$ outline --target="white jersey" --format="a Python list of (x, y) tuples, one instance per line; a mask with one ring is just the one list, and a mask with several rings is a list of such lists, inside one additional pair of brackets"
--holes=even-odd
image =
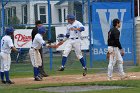
[(32, 47), (36, 49), (40, 49), (43, 45), (44, 43), (45, 45), (45, 41), (43, 40), (43, 36), (42, 35), (38, 33), (39, 34), (36, 34), (32, 44)]
[(74, 38), (81, 37), (81, 32), (76, 30), (77, 31), (70, 31), (71, 28), (76, 28), (85, 27), (82, 25), (83, 24), (78, 21), (76, 19), (73, 24), (68, 24), (67, 27), (67, 34), (71, 35), (68, 37), (70, 38)]
[(11, 53), (11, 47), (13, 47), (14, 46), (12, 40), (10, 36), (6, 35), (1, 39), (1, 52), (3, 52), (9, 54)]

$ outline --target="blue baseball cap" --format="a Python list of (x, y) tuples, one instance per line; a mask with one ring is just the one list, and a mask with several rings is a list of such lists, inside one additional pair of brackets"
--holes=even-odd
[(38, 32), (39, 34), (43, 34), (46, 33), (46, 28), (44, 26), (40, 26), (39, 28), (38, 26)]
[(8, 35), (12, 35), (14, 31), (14, 28), (13, 27), (9, 27), (5, 29), (6, 34)]
[(71, 20), (75, 20), (75, 16), (73, 14), (69, 14), (68, 16), (67, 14), (67, 19), (66, 20), (70, 19)]

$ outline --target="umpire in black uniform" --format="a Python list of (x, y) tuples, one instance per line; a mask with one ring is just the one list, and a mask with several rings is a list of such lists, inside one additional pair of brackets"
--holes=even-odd
[[(35, 36), (38, 32), (38, 27), (41, 26), (42, 26), (42, 22), (39, 20), (38, 19), (35, 23), (36, 26), (35, 27), (32, 31), (31, 36), (32, 34), (32, 42), (34, 40)], [(42, 62), (42, 66), (39, 67), (39, 72), (42, 77), (46, 77), (49, 76), (45, 73), (43, 63), (43, 58), (42, 49), (43, 48), (39, 49), (40, 55), (41, 53)]]

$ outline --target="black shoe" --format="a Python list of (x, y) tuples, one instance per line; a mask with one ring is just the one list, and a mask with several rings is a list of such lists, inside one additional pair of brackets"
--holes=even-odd
[(40, 73), (42, 77), (48, 77), (49, 75), (45, 73)]
[(64, 71), (64, 67), (59, 67), (61, 68), (57, 71)]
[(1, 80), (2, 84), (6, 84), (6, 81), (2, 80), (2, 82)]
[(10, 80), (5, 82), (7, 83), (5, 84), (14, 84), (16, 82), (13, 82)]
[(42, 79), (38, 76), (37, 76), (33, 79), (36, 81), (42, 81)]
[(84, 68), (83, 76), (86, 76), (87, 72), (87, 68)]

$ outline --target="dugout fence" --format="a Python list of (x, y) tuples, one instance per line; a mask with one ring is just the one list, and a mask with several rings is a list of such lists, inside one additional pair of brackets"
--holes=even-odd
[[(47, 27), (48, 31), (48, 32), (45, 37), (45, 40), (50, 39), (54, 42), (57, 40), (55, 29), (57, 27), (65, 27), (67, 24), (66, 18), (67, 14), (74, 14), (76, 17), (76, 19), (83, 23), (87, 28), (89, 42), (89, 49), (87, 49), (83, 50), (86, 62), (88, 67), (98, 67), (103, 68), (107, 67), (107, 63), (105, 55), (107, 50), (106, 51), (107, 46), (105, 43), (105, 37), (103, 37), (103, 29), (107, 29), (100, 26), (104, 25), (105, 20), (100, 20), (100, 11), (99, 9), (103, 8), (107, 11), (109, 11), (110, 7), (111, 7), (114, 9), (118, 9), (118, 17), (121, 18), (121, 13), (127, 13), (120, 9), (123, 7), (115, 7), (111, 4), (118, 3), (123, 4), (127, 6), (125, 3), (127, 3), (130, 7), (125, 9), (130, 9), (129, 15), (130, 13), (130, 16), (125, 16), (130, 18), (130, 21), (124, 21), (124, 25), (131, 28), (123, 28), (124, 31), (127, 31), (128, 29), (132, 29), (128, 31), (131, 33), (127, 34), (126, 34), (125, 39), (128, 35), (132, 36), (131, 37), (130, 41), (133, 41), (125, 44), (123, 46), (129, 45), (126, 49), (127, 53), (132, 52), (126, 56), (125, 55), (125, 60), (133, 62), (132, 66), (133, 65), (136, 64), (136, 50), (135, 45), (136, 47), (135, 40), (135, 29), (133, 23), (134, 25), (134, 0), (81, 0), (1, 0), (0, 5), (0, 17), (1, 21), (0, 25), (1, 29), (1, 38), (4, 34), (4, 28), (9, 26), (13, 26), (16, 30), (20, 30), (24, 31), (28, 29), (28, 31), (31, 31), (35, 25), (36, 24), (34, 24), (36, 20), (40, 20), (44, 23), (42, 24)], [(61, 64), (62, 51), (58, 51), (54, 49), (50, 49), (44, 48), (43, 51), (44, 56), (43, 59), (44, 59), (46, 68), (51, 70), (54, 69), (56, 70)], [(70, 69), (74, 69), (81, 68), (80, 63), (78, 63), (78, 59), (76, 57), (74, 52), (72, 50), (72, 52), (69, 57), (68, 62), (66, 66)], [(30, 47), (26, 48), (23, 48), (23, 52), (20, 54), (18, 64), (30, 64), (30, 60), (28, 52), (29, 48)], [(16, 62), (17, 56), (17, 54), (13, 53), (11, 54), (12, 58), (12, 62)], [(110, 16), (108, 16), (109, 12), (107, 12), (107, 19), (107, 23)], [(29, 40), (29, 38), (24, 37), (22, 38), (26, 38), (25, 42)], [(121, 41), (123, 41), (123, 42), (127, 41), (126, 39)], [(126, 32), (125, 32), (121, 34), (123, 34), (128, 33)], [(127, 17), (123, 19), (127, 20)], [(103, 24), (101, 24), (101, 21), (102, 21)], [(132, 23), (130, 24), (127, 23)], [(132, 58), (130, 59), (127, 58)]]

